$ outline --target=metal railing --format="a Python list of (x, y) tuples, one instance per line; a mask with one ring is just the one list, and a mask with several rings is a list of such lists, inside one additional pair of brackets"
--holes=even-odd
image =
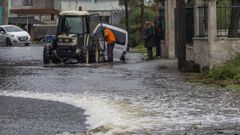
[(198, 23), (199, 27), (199, 34), (196, 36), (201, 37), (207, 37), (208, 35), (208, 7), (206, 6), (202, 6), (204, 7), (197, 7), (197, 9), (199, 13), (199, 25)]
[[(221, 37), (227, 37), (229, 34), (229, 30), (231, 23), (231, 17), (232, 12), (235, 12), (232, 10), (237, 10), (239, 9), (240, 11), (240, 6), (234, 6), (227, 4), (221, 4), (217, 6), (217, 24), (218, 36)], [(239, 24), (240, 24), (238, 20), (238, 24), (237, 22), (238, 27), (236, 28), (239, 28)], [(240, 37), (240, 35), (238, 34), (237, 37)], [(238, 30), (237, 29), (238, 33), (239, 33), (240, 31)]]

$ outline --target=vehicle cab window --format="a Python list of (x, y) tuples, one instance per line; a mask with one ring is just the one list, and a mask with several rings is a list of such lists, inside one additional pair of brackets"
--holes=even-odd
[(0, 32), (1, 34), (5, 34), (6, 32), (5, 31), (1, 26), (0, 28)]

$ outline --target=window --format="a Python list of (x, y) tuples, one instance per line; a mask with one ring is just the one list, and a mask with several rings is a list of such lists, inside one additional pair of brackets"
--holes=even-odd
[(5, 32), (5, 31), (1, 26), (0, 28), (0, 34), (6, 33)]
[(67, 32), (67, 29), (70, 34), (82, 34), (86, 32), (87, 30), (85, 21), (85, 17), (71, 16), (65, 16), (67, 17), (63, 16), (65, 17), (61, 17), (59, 21), (58, 32), (58, 34), (62, 34)]
[(16, 26), (6, 26), (5, 28), (7, 32), (19, 32), (24, 31), (22, 29)]
[(33, 0), (24, 0), (23, 3), (24, 6), (32, 6), (33, 5), (33, 1), (32, 3)]

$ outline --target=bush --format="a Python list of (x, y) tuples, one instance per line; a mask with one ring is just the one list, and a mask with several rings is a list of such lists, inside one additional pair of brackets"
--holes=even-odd
[(203, 74), (203, 78), (210, 78), (208, 79), (212, 78), (216, 80), (227, 80), (236, 79), (240, 79), (240, 55), (238, 56), (232, 60), (226, 63), (221, 66), (214, 67), (214, 68)]

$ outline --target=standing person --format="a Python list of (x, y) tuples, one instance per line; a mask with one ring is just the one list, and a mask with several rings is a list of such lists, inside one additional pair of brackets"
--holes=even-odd
[(161, 24), (156, 21), (155, 22), (155, 38), (156, 52), (156, 57), (160, 57), (161, 55), (161, 48), (160, 43), (163, 38), (162, 39), (163, 34), (162, 31)]
[(109, 28), (105, 27), (103, 29), (104, 38), (107, 43), (107, 48), (108, 62), (112, 63), (113, 61), (113, 50), (115, 45), (116, 39), (114, 34)]
[(154, 34), (154, 28), (151, 24), (150, 22), (146, 22), (144, 36), (144, 42), (145, 40), (144, 44), (145, 48), (147, 48), (148, 59), (153, 59), (153, 55), (152, 48), (155, 46), (154, 41), (154, 37), (155, 39)]

